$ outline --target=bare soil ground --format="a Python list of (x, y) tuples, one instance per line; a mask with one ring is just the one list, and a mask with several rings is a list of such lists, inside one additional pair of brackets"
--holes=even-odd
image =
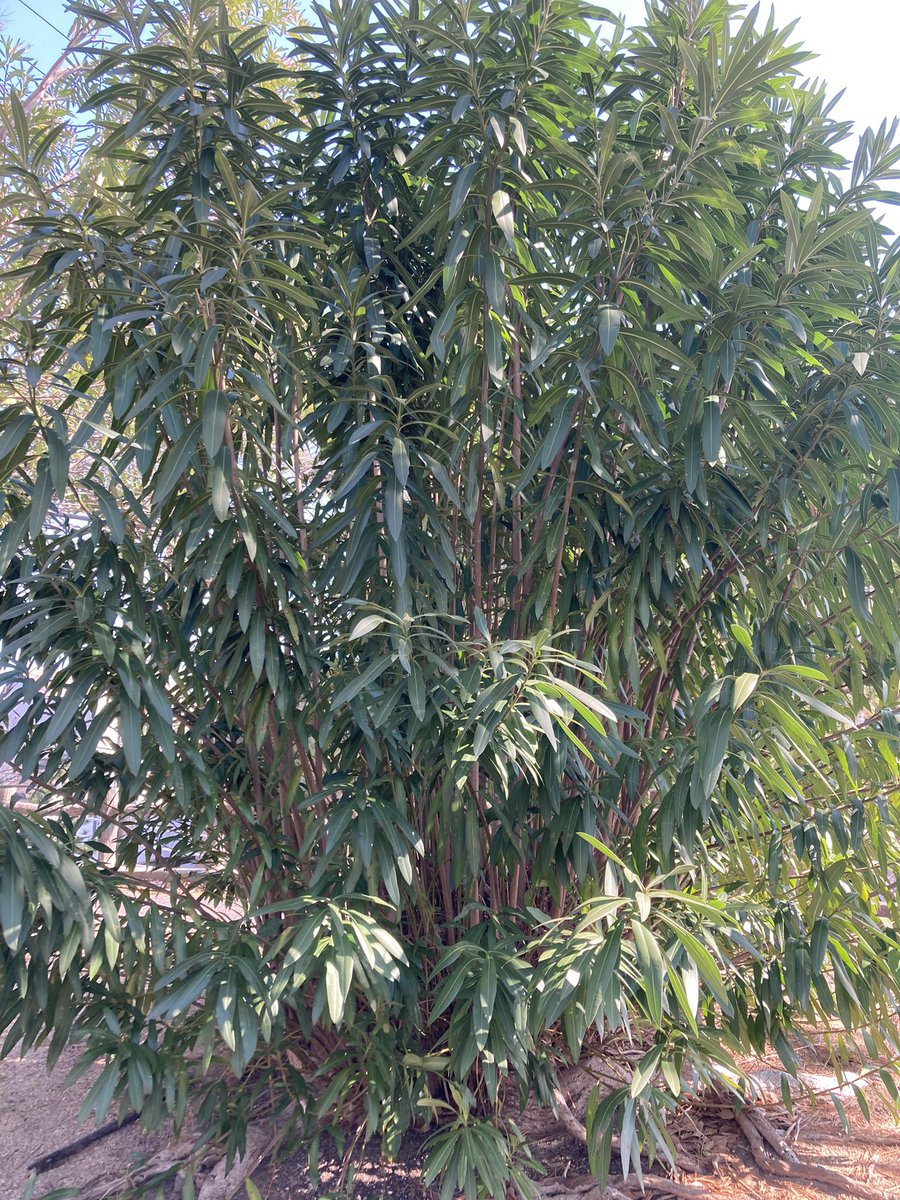
[[(79, 1108), (99, 1070), (89, 1073), (69, 1089), (64, 1086), (66, 1077), (78, 1057), (77, 1049), (66, 1048), (53, 1074), (48, 1076), (44, 1052), (33, 1052), (20, 1059), (11, 1057), (0, 1062), (0, 1199), (18, 1200), (28, 1180), (27, 1164), (89, 1132), (94, 1125), (78, 1123)], [(36, 1197), (57, 1189), (94, 1184), (105, 1177), (114, 1182), (135, 1159), (156, 1149), (165, 1140), (162, 1135), (155, 1138), (142, 1133), (135, 1124), (99, 1141), (87, 1150), (40, 1176), (34, 1193)]]
[[(798, 1098), (789, 1114), (773, 1095), (766, 1114), (803, 1161), (835, 1169), (878, 1200), (900, 1200), (900, 1128), (879, 1087), (866, 1088), (871, 1120), (866, 1121), (851, 1093), (844, 1101), (851, 1128), (847, 1136), (829, 1099)], [(48, 1077), (41, 1052), (0, 1062), (0, 1200), (18, 1200), (28, 1179), (28, 1162), (75, 1139), (92, 1128), (77, 1121), (78, 1109), (91, 1081), (90, 1074), (68, 1089), (63, 1081), (77, 1054), (68, 1050), (54, 1073)], [(859, 1192), (775, 1178), (758, 1168), (728, 1106), (702, 1106), (680, 1112), (672, 1128), (680, 1150), (708, 1165), (708, 1172), (694, 1176), (679, 1173), (683, 1198), (690, 1187), (703, 1200), (821, 1200), (828, 1196), (851, 1196)], [(379, 1162), (377, 1145), (366, 1150), (347, 1179), (333, 1147), (323, 1145), (318, 1186), (312, 1186), (305, 1155), (301, 1152), (258, 1168), (253, 1178), (264, 1200), (314, 1200), (343, 1191), (357, 1200), (436, 1200), (422, 1185), (424, 1135), (408, 1136), (397, 1164)], [(55, 1189), (109, 1181), (109, 1200), (117, 1200), (115, 1182), (135, 1159), (159, 1149), (165, 1136), (148, 1137), (133, 1125), (101, 1140), (38, 1179), (35, 1198)], [(583, 1180), (588, 1171), (585, 1150), (566, 1131), (548, 1123), (531, 1148), (552, 1177), (571, 1179), (578, 1200), (592, 1200)], [(813, 1046), (801, 1055), (807, 1077), (828, 1080), (829, 1070)], [(619, 1186), (626, 1198), (640, 1195), (634, 1178)], [(584, 1100), (572, 1088), (569, 1093), (576, 1113)], [(668, 1193), (655, 1186), (651, 1195), (660, 1200)], [(778, 1063), (767, 1064), (774, 1080)]]

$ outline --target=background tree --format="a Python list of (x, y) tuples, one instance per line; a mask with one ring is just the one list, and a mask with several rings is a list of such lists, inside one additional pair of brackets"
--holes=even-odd
[[(470, 1195), (528, 1188), (511, 1095), (552, 1103), (556, 1067), (628, 1029), (644, 1053), (626, 1080), (588, 1105), (588, 1149), (604, 1177), (616, 1131), (626, 1172), (647, 1148), (672, 1155), (664, 1120), (681, 1095), (732, 1082), (732, 1055), (773, 1046), (792, 1071), (791, 1039), (816, 1020), (830, 1028), (837, 1067), (852, 1050), (878, 1065), (895, 1058), (898, 676), (897, 251), (872, 205), (893, 201), (894, 128), (864, 135), (848, 176), (837, 147), (848, 131), (798, 73), (805, 56), (785, 34), (722, 2), (650, 4), (646, 25), (627, 34), (582, 0), (464, 0), (412, 6), (337, 0), (295, 37), (296, 67), (265, 54), (262, 32), (231, 29), (219, 4), (160, 2), (92, 11), (97, 49), (88, 48), (91, 196), (64, 208), (48, 201), (35, 127), (10, 99), (20, 146), (6, 163), (19, 266), (0, 439), (5, 703), (28, 706), (2, 747), (42, 800), (39, 817), (0, 810), (3, 1017), (7, 1047), (83, 1038), (87, 1058), (107, 1063), (90, 1095), (99, 1115), (116, 1103), (183, 1122), (190, 1095), (233, 1152), (262, 1103), (313, 1139), (327, 1126), (382, 1136), (389, 1154), (412, 1122), (439, 1120), (427, 1174)], [(73, 811), (100, 812), (117, 831), (115, 851), (96, 863), (73, 836)], [(139, 856), (165, 871), (166, 901), (135, 869)]]

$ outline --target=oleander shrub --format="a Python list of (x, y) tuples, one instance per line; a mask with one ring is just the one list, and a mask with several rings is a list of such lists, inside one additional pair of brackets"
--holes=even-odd
[(672, 1150), (665, 1121), (682, 1096), (733, 1083), (734, 1056), (774, 1048), (790, 1072), (797, 1038), (812, 1021), (829, 1030), (836, 1063), (860, 1053), (893, 1095), (900, 954), (897, 937), (900, 488), (900, 259), (885, 217), (899, 160), (892, 127), (865, 133), (845, 166), (847, 132), (787, 33), (722, 0), (650, 3), (645, 24), (626, 32), (584, 0), (332, 0), (295, 33), (289, 66), (260, 52), (265, 31), (236, 29), (210, 0), (82, 5), (93, 22), (77, 204), (44, 171), (50, 133), (9, 92), (3, 158), (7, 275), (0, 439), (4, 755), (27, 784), (32, 807), (0, 808), (0, 1017), (5, 1050), (77, 1040), (102, 1070), (89, 1096), (98, 1115), (134, 1107), (149, 1125), (190, 1112), (234, 1153), (262, 1110), (314, 1145), (322, 1130), (381, 1139), (391, 1155), (410, 1126), (433, 1128), (427, 1177), (470, 1197), (528, 1191), (529, 1150), (515, 1124), (520, 1101), (552, 1106), (557, 1069), (630, 1039), (643, 1055), (617, 1088), (596, 1092), (585, 1114), (592, 1165), (605, 1177), (615, 1133), (624, 1170)]

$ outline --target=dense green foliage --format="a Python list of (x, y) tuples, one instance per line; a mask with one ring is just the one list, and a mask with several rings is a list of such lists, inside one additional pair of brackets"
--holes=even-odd
[[(805, 56), (781, 33), (719, 0), (651, 4), (645, 27), (626, 34), (582, 0), (336, 0), (297, 35), (292, 69), (259, 55), (260, 34), (226, 29), (215, 3), (105, 4), (104, 50), (90, 51), (88, 197), (62, 206), (42, 171), (42, 138), (11, 96), (5, 204), (14, 221), (18, 306), (9, 318), (0, 433), (3, 707), (25, 709), (1, 744), (40, 800), (37, 814), (0, 809), (0, 1021), (12, 1046), (80, 1037), (88, 1058), (107, 1062), (91, 1099), (182, 1119), (193, 1082), (204, 1120), (239, 1139), (260, 1103), (289, 1106), (308, 1137), (329, 1126), (382, 1136), (390, 1153), (411, 1122), (439, 1121), (429, 1171), (471, 1196), (525, 1186), (514, 1096), (550, 1103), (555, 1068), (626, 1029), (646, 1052), (632, 1078), (588, 1105), (589, 1146), (603, 1175), (615, 1129), (626, 1169), (645, 1146), (667, 1153), (665, 1118), (679, 1096), (719, 1079), (737, 1052), (773, 1046), (791, 1068), (791, 1036), (812, 1019), (834, 1028), (834, 1055), (895, 1056), (900, 950), (897, 940), (900, 485), (898, 251), (873, 213), (896, 174), (892, 129), (866, 134), (847, 175), (838, 146), (848, 131), (798, 73)], [(80, 812), (99, 814), (108, 835), (93, 853), (74, 836)]]

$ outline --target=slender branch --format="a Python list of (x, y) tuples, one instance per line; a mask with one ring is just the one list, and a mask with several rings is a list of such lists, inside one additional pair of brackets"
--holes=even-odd
[(90, 31), (88, 27), (83, 27), (77, 31), (34, 89), (27, 97), (22, 100), (22, 107), (26, 113), (30, 113), (39, 103), (56, 82), (67, 74), (77, 69), (75, 65), (68, 62), (70, 56), (81, 48), (86, 41)]
[[(582, 436), (582, 429), (579, 421), (572, 450), (566, 490), (560, 522), (560, 535), (554, 563), (549, 605), (549, 623), (552, 628), (556, 615), (560, 585), (562, 561), (566, 540), (566, 530), (573, 496), (575, 479), (579, 460)], [(573, 413), (573, 421), (577, 415)]]

